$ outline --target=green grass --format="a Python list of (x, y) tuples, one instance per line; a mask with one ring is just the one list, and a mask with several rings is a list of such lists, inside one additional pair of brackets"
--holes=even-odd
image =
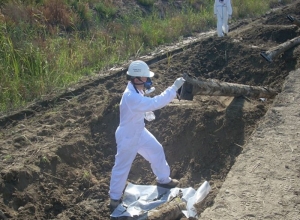
[(269, 2), (267, 1), (261, 1), (250, 0), (246, 1), (237, 1), (235, 2), (235, 6), (233, 9), (233, 14), (239, 18), (252, 17), (260, 15), (267, 11), (269, 8)]
[[(1, 1), (0, 5), (3, 16), (0, 16), (0, 110), (2, 114), (24, 106), (33, 101), (62, 90), (79, 81), (83, 77), (95, 74), (130, 58), (145, 54), (155, 47), (167, 43), (171, 43), (190, 35), (195, 32), (200, 32), (215, 28), (216, 23), (213, 13), (213, 0), (204, 1), (198, 0), (189, 0), (181, 9), (171, 6), (167, 8), (157, 8), (153, 0), (142, 0), (136, 1), (143, 7), (147, 6), (148, 14), (134, 8), (126, 13), (117, 14), (118, 9), (112, 0), (85, 0), (81, 1), (71, 0), (51, 0), (19, 1)], [(264, 13), (278, 1), (272, 0), (250, 0), (246, 1), (233, 0), (233, 18), (237, 19), (258, 16)], [(292, 0), (284, 0), (283, 3), (290, 3)]]

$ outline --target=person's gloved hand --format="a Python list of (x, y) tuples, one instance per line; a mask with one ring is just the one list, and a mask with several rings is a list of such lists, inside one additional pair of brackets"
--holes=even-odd
[(228, 16), (229, 20), (232, 19), (232, 15), (230, 15)]
[(179, 77), (181, 78), (177, 78), (174, 83), (173, 85), (175, 86), (177, 90), (184, 84), (185, 80), (184, 81), (183, 77)]

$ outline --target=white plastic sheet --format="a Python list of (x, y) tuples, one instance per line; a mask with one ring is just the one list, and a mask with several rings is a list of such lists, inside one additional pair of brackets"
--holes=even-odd
[(187, 217), (196, 217), (197, 214), (194, 208), (194, 204), (202, 201), (206, 197), (209, 192), (211, 188), (208, 182), (206, 181), (196, 190), (190, 187), (186, 188), (177, 188), (168, 189), (157, 186), (149, 185), (137, 185), (130, 183), (126, 187), (123, 198), (123, 202), (117, 207), (111, 215), (111, 217), (119, 217), (123, 216), (132, 217), (136, 217), (145, 215), (148, 211), (153, 209), (175, 197), (181, 192), (182, 194), (182, 201), (187, 202), (187, 210), (183, 210), (183, 214)]

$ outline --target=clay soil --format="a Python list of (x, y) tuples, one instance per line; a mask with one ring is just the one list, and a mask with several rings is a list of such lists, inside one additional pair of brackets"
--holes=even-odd
[[(102, 72), (97, 78), (87, 80), (65, 93), (50, 99), (35, 103), (23, 110), (1, 117), (0, 144), (0, 167), (1, 171), (0, 182), (0, 219), (109, 219), (110, 212), (107, 207), (110, 176), (116, 150), (114, 133), (119, 123), (119, 101), (127, 82), (125, 75), (127, 64), (121, 70)], [(206, 180), (210, 183), (212, 189), (205, 202), (198, 207), (199, 216), (206, 207), (211, 206), (235, 159), (241, 152), (243, 147), (272, 103), (272, 99), (263, 100), (246, 97), (232, 97), (202, 96), (194, 96), (194, 101), (180, 100), (176, 99), (162, 109), (155, 111), (156, 120), (146, 123), (146, 127), (154, 134), (164, 147), (167, 159), (172, 171), (171, 176), (180, 180), (180, 187), (192, 187), (196, 189)], [(153, 95), (158, 94), (172, 84), (174, 80), (185, 72), (202, 79), (214, 79), (226, 82), (258, 86), (272, 87), (280, 91), (286, 77), (290, 71), (300, 67), (300, 47), (296, 46), (286, 51), (269, 63), (261, 57), (260, 53), (300, 35), (300, 28), (293, 24), (286, 18), (288, 14), (300, 19), (300, 0), (293, 4), (273, 10), (260, 18), (240, 21), (231, 24), (229, 36), (222, 38), (212, 35), (204, 35), (191, 45), (180, 50), (169, 57), (157, 56), (149, 62), (150, 67), (156, 74), (153, 80), (156, 89)], [(147, 185), (155, 184), (155, 178), (147, 161), (138, 155), (134, 162), (128, 178), (130, 183)]]

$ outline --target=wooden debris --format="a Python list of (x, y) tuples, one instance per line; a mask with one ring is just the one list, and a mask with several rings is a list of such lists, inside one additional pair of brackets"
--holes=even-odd
[(172, 220), (177, 219), (184, 214), (181, 211), (186, 209), (186, 203), (181, 201), (180, 199), (175, 199), (171, 201), (163, 204), (155, 209), (151, 210), (147, 213), (147, 220)]
[(263, 58), (269, 62), (272, 62), (274, 58), (281, 54), (287, 50), (300, 44), (300, 37), (296, 37), (275, 47), (274, 47), (267, 51), (263, 52), (260, 53), (260, 54)]
[(186, 81), (181, 89), (180, 94), (180, 99), (187, 100), (193, 100), (193, 96), (198, 95), (221, 96), (235, 96), (233, 97), (245, 96), (255, 98), (273, 98), (279, 93), (273, 89), (264, 87), (254, 86), (232, 83), (223, 82), (215, 80), (206, 80), (194, 78), (185, 73), (183, 77)]

